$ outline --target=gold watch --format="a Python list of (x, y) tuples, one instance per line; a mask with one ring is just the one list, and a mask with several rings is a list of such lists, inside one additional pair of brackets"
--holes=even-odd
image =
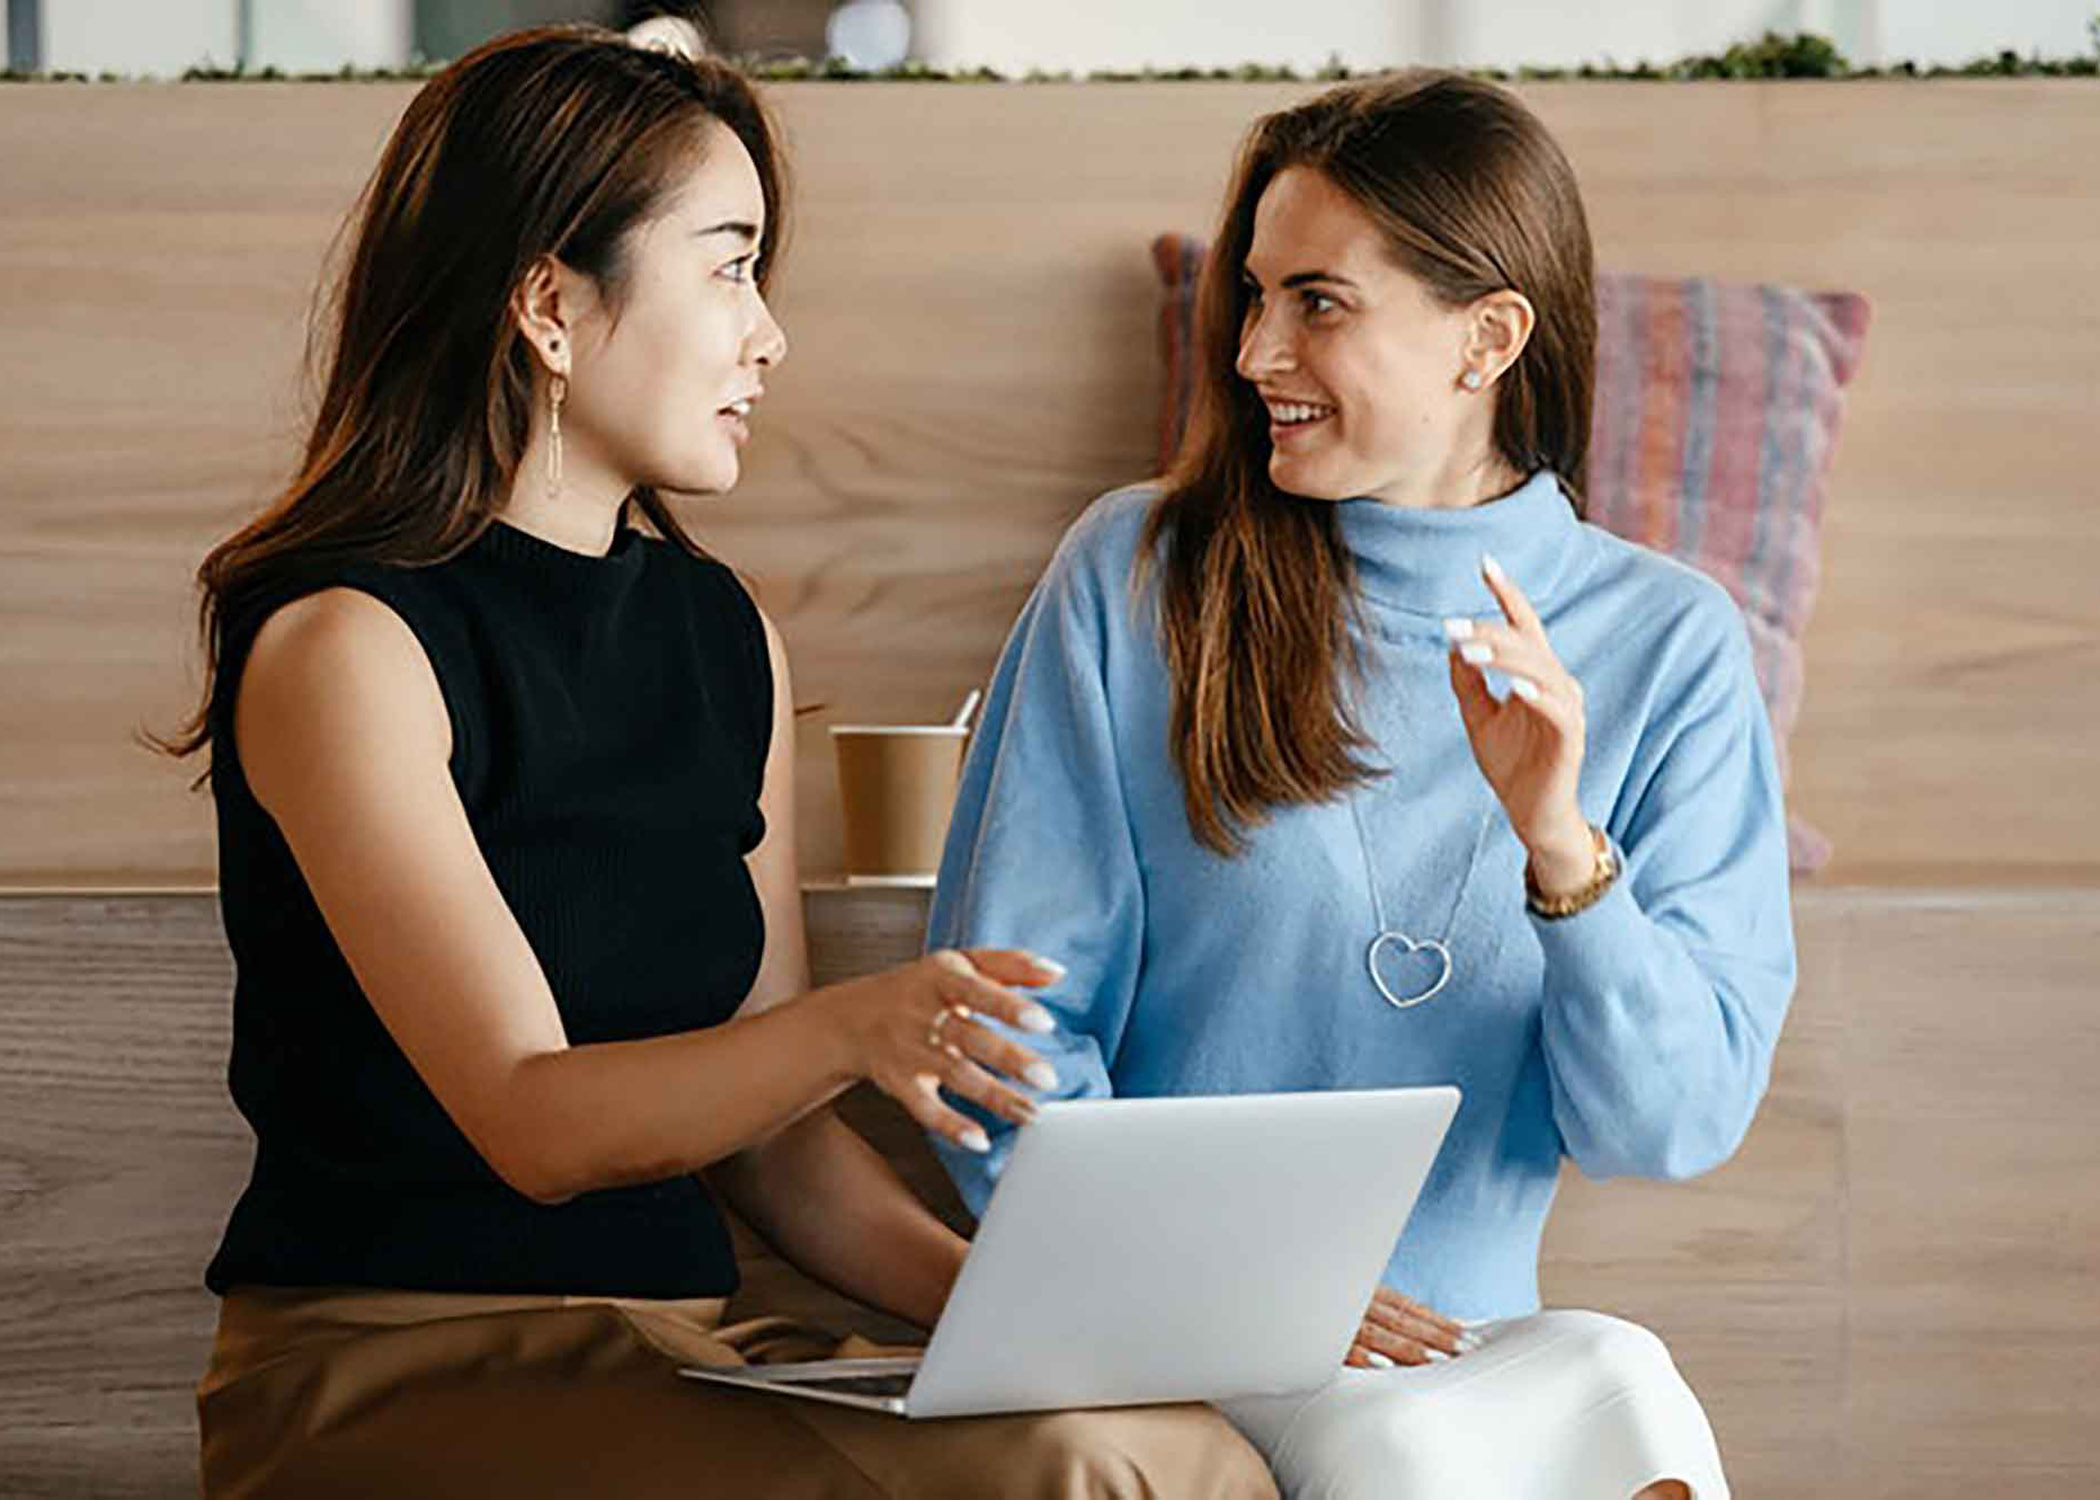
[(1529, 859), (1525, 862), (1524, 875), (1527, 906), (1532, 913), (1544, 919), (1557, 920), (1578, 914), (1596, 903), (1615, 883), (1620, 873), (1620, 863), (1609, 840), (1600, 828), (1593, 824), (1589, 826), (1595, 858), (1595, 867), (1590, 880), (1580, 889), (1568, 895), (1548, 897), (1539, 890)]

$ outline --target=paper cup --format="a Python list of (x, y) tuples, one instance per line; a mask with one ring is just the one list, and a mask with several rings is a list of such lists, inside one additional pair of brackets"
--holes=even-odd
[(922, 886), (934, 883), (958, 785), (968, 728), (948, 725), (843, 725), (830, 728), (840, 784), (846, 878), (849, 884)]

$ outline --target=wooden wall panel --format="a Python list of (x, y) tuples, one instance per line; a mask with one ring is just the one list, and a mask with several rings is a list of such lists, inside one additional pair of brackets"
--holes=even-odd
[(1771, 1088), (1745, 1143), (1731, 1162), (1693, 1183), (1590, 1182), (1568, 1166), (1543, 1249), (1542, 1294), (1549, 1305), (1588, 1307), (1626, 1317), (1658, 1331), (1708, 1410), (1736, 1492), (1747, 1497), (1835, 1494), (1828, 1479), (1842, 1471), (1850, 1439), (1845, 1417), (1848, 1303), (1846, 1104), (1846, 1045), (1855, 1006), (1846, 981), (1850, 914), (1866, 892), (1818, 893), (1796, 904), (1801, 979), (1775, 1061)]
[[(2100, 117), (2089, 84), (2004, 81), (1819, 85), (1537, 85), (1524, 88), (1576, 161), (1606, 265), (1862, 289), (1877, 311), (1833, 476), (1823, 599), (1809, 635), (1809, 699), (1796, 743), (1796, 805), (1838, 840), (1838, 881), (2063, 882), (2100, 876), (2100, 799), (2082, 795), (2099, 726), (2100, 517), (2082, 441), (2100, 396), (2100, 306), (2080, 294), (2100, 232)], [(1143, 475), (1153, 455), (1155, 302), (1143, 245), (1159, 228), (1208, 226), (1234, 138), (1250, 117), (1305, 90), (1251, 85), (802, 87), (774, 90), (799, 166), (798, 228), (777, 302), (792, 342), (737, 493), (687, 507), (720, 552), (756, 576), (793, 649), (799, 698), (853, 719), (942, 715), (979, 678), (1063, 525), (1100, 489)], [(182, 882), (210, 877), (209, 811), (124, 739), (132, 724), (179, 708), (188, 682), (187, 575), (198, 554), (281, 475), (296, 427), (299, 320), (323, 246), (409, 92), (397, 86), (9, 88), (0, 100), (0, 664), (0, 884)], [(820, 718), (806, 721), (801, 766), (805, 868), (836, 867), (835, 790)]]

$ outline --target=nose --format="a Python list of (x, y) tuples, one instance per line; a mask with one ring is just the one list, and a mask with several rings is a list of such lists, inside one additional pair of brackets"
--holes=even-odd
[(1269, 376), (1292, 368), (1296, 362), (1288, 336), (1272, 326), (1271, 308), (1250, 312), (1243, 327), (1236, 367), (1237, 373), (1247, 381), (1257, 383)]
[(752, 362), (767, 368), (776, 367), (785, 360), (788, 345), (785, 333), (761, 296), (758, 300), (758, 318), (747, 340), (747, 352)]

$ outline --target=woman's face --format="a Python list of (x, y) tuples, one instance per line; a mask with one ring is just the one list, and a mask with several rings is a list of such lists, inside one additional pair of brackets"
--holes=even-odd
[(1282, 491), (1310, 498), (1337, 500), (1366, 496), (1409, 505), (1464, 504), (1474, 498), (1457, 481), (1491, 454), (1492, 386), (1471, 392), (1461, 383), (1469, 363), (1491, 376), (1495, 366), (1479, 355), (1476, 322), (1467, 309), (1444, 308), (1421, 281), (1396, 265), (1378, 228), (1353, 199), (1317, 170), (1293, 166), (1275, 176), (1258, 202), (1244, 273), (1248, 299), (1236, 371), (1259, 392), (1269, 412), (1270, 478)]
[(616, 319), (585, 278), (564, 276), (565, 288), (579, 287), (582, 314), (571, 321), (575, 357), (561, 425), (572, 461), (595, 461), (627, 483), (681, 492), (726, 492), (740, 476), (739, 450), (749, 437), (749, 411), (761, 394), (764, 371), (785, 357), (786, 343), (754, 280), (765, 208), (759, 177), (748, 150), (729, 127), (710, 121), (697, 160), (671, 195), (668, 208), (633, 231), (626, 242), (626, 283)]

